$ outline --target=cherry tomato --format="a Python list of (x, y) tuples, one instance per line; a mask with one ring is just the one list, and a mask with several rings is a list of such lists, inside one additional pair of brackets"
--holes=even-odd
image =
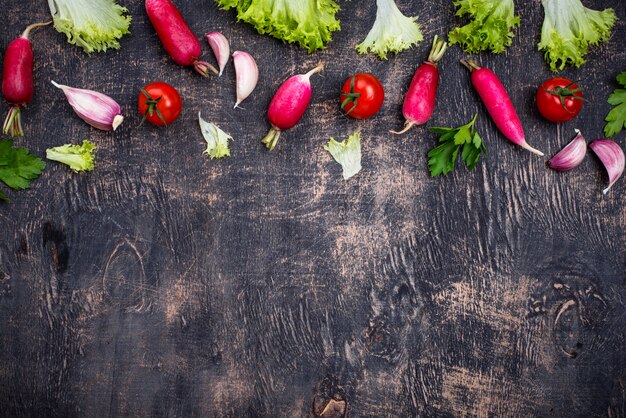
[(182, 100), (177, 90), (170, 85), (162, 82), (156, 82), (148, 85), (141, 90), (138, 100), (138, 108), (143, 117), (141, 124), (146, 120), (152, 124), (158, 126), (164, 126), (173, 123), (178, 117), (182, 108)]
[(379, 111), (384, 101), (384, 89), (381, 83), (374, 75), (367, 73), (355, 74), (346, 81), (341, 90), (340, 97), (341, 108), (350, 116), (357, 119), (366, 119), (371, 117)]
[(565, 78), (559, 77), (555, 77), (544, 82), (537, 91), (536, 98), (538, 109), (542, 116), (548, 120), (557, 123), (571, 120), (579, 114), (585, 100), (581, 88), (574, 82)]

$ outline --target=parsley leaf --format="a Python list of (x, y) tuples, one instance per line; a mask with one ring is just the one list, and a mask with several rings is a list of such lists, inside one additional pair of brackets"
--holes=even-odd
[[(608, 97), (608, 103), (614, 106), (607, 115), (605, 119), (607, 123), (604, 128), (605, 137), (611, 137), (620, 132), (626, 127), (626, 89), (617, 89)], [(626, 88), (626, 71), (621, 73), (616, 77), (619, 84)]]
[(14, 148), (12, 140), (4, 139), (0, 141), (0, 180), (13, 189), (26, 189), (30, 187), (30, 180), (38, 178), (45, 167), (45, 163), (37, 157), (30, 154), (26, 148)]
[(439, 141), (439, 145), (432, 149), (428, 153), (429, 161), (428, 161), (430, 173), (433, 177), (443, 174), (447, 174), (453, 170), (460, 150), (462, 160), (470, 171), (474, 169), (479, 160), (481, 153), (488, 154), (482, 140), (476, 131), (474, 126), (477, 118), (476, 114), (470, 123), (457, 128), (431, 128), (431, 131), (440, 135)]
[(0, 200), (2, 200), (6, 202), (9, 202), (10, 201), (2, 191), (0, 189)]

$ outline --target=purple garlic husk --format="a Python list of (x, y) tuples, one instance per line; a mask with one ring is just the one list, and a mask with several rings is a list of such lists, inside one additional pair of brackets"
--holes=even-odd
[(121, 108), (119, 104), (109, 96), (95, 91), (70, 87), (51, 81), (53, 85), (63, 91), (69, 103), (73, 108), (76, 114), (87, 123), (95, 128), (106, 131), (114, 131), (122, 123), (124, 118), (121, 114)]
[(548, 163), (549, 167), (557, 171), (562, 172), (568, 171), (580, 165), (586, 155), (587, 146), (586, 141), (579, 130), (575, 128), (576, 137), (560, 151), (549, 160)]
[(599, 158), (605, 167), (609, 177), (609, 184), (607, 188), (603, 190), (603, 194), (607, 193), (624, 172), (625, 164), (625, 154), (619, 145), (613, 141), (608, 139), (601, 139), (590, 142), (589, 146)]

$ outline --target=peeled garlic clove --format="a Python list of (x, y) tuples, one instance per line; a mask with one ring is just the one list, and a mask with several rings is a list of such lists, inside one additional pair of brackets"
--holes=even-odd
[(585, 158), (587, 146), (586, 141), (579, 130), (575, 129), (577, 134), (575, 138), (559, 152), (550, 159), (548, 163), (549, 167), (560, 172), (568, 171), (578, 166), (583, 160)]
[(599, 139), (590, 143), (589, 146), (599, 158), (607, 170), (609, 178), (609, 184), (607, 188), (603, 190), (604, 195), (608, 192), (616, 181), (620, 178), (624, 171), (625, 165), (625, 156), (623, 151), (619, 145), (612, 140), (604, 139)]
[(225, 36), (218, 32), (211, 32), (206, 34), (206, 38), (218, 62), (219, 70), (219, 76), (221, 76), (230, 56), (230, 48), (229, 43)]
[(90, 90), (75, 88), (59, 84), (51, 80), (53, 85), (63, 91), (69, 103), (73, 108), (76, 114), (87, 123), (95, 128), (106, 131), (114, 130), (122, 123), (124, 118), (121, 114), (121, 107), (115, 100), (104, 94)]
[(241, 51), (235, 51), (233, 54), (233, 61), (236, 73), (237, 93), (237, 100), (234, 108), (237, 108), (239, 104), (245, 100), (254, 90), (257, 84), (259, 75), (257, 64), (254, 59), (249, 53)]

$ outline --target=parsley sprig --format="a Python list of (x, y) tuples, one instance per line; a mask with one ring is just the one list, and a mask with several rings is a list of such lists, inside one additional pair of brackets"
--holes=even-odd
[[(30, 187), (30, 181), (39, 177), (45, 167), (45, 163), (39, 158), (33, 155), (25, 148), (19, 148), (13, 147), (13, 141), (8, 139), (4, 139), (0, 141), (0, 181), (4, 182), (8, 187), (18, 190), (22, 189), (26, 189)], [(0, 199), (7, 201), (9, 200), (0, 190)]]
[(472, 120), (467, 124), (457, 128), (443, 128), (439, 127), (431, 128), (431, 131), (440, 135), (439, 141), (439, 145), (428, 152), (429, 161), (428, 162), (431, 176), (438, 176), (442, 174), (447, 174), (453, 170), (460, 150), (462, 160), (471, 172), (478, 162), (482, 152), (487, 156), (487, 151), (481, 138), (475, 129), (475, 124), (477, 117), (477, 113)]
[(617, 89), (608, 97), (608, 102), (615, 107), (610, 110), (605, 119), (607, 123), (604, 128), (605, 137), (611, 137), (620, 132), (626, 127), (626, 71), (621, 73), (617, 76), (617, 80), (620, 85), (624, 87), (624, 89)]

